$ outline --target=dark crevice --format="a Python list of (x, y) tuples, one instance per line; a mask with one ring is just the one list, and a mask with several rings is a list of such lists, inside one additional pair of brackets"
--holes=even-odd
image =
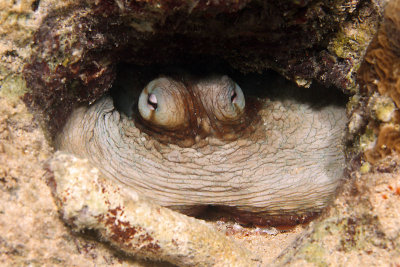
[(39, 8), (40, 0), (34, 0), (31, 5), (32, 10), (35, 11)]
[[(234, 6), (228, 6), (224, 0), (216, 7), (198, 6), (188, 13), (185, 1), (178, 1), (173, 8), (165, 4), (162, 15), (147, 11), (145, 3), (139, 5), (124, 3), (124, 13), (113, 1), (102, 1), (92, 7), (92, 12), (79, 12), (89, 6), (78, 6), (57, 10), (50, 14), (44, 20), (35, 36), (36, 51), (24, 68), (24, 75), (31, 90), (23, 99), (37, 114), (41, 114), (51, 136), (55, 135), (59, 131), (73, 108), (81, 104), (92, 103), (106, 93), (112, 85), (116, 74), (115, 67), (125, 63), (143, 67), (139, 72), (147, 75), (146, 70), (159, 66), (178, 66), (190, 72), (196, 72), (202, 69), (230, 76), (239, 83), (254, 83), (249, 80), (266, 82), (257, 88), (268, 88), (268, 69), (275, 69), (289, 79), (316, 80), (326, 87), (337, 87), (343, 91), (350, 85), (348, 74), (353, 65), (350, 60), (337, 58), (326, 49), (328, 37), (339, 28), (339, 23), (333, 15), (328, 16), (319, 7), (329, 7), (329, 4), (317, 1), (285, 1), (281, 2), (235, 1)], [(150, 25), (150, 30), (140, 31), (131, 24), (138, 25)], [(32, 2), (32, 9), (39, 9), (40, 0)], [(313, 89), (303, 89), (303, 93)], [(261, 73), (259, 77), (254, 73)]]
[(348, 95), (342, 93), (339, 89), (331, 87), (325, 87), (315, 82), (310, 88), (297, 87), (293, 82), (287, 80), (277, 73), (271, 70), (261, 73), (250, 73), (244, 74), (234, 69), (228, 64), (222, 60), (212, 57), (203, 56), (201, 57), (194, 57), (187, 55), (186, 62), (179, 65), (163, 65), (141, 66), (125, 63), (120, 63), (117, 68), (116, 80), (110, 90), (111, 95), (117, 108), (127, 115), (131, 115), (132, 107), (137, 100), (140, 93), (148, 82), (160, 76), (179, 77), (185, 74), (188, 74), (199, 79), (203, 79), (213, 75), (227, 75), (233, 79), (240, 87), (246, 96), (264, 99), (268, 98), (274, 100), (278, 100), (293, 99), (300, 103), (307, 103), (311, 106), (316, 109), (332, 104), (344, 107), (348, 100)]

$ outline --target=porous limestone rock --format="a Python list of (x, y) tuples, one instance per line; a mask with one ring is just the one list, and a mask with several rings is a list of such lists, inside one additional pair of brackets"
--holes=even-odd
[[(54, 154), (49, 144), (51, 130), (62, 124), (50, 123), (65, 119), (62, 109), (69, 111), (76, 101), (92, 101), (98, 98), (107, 90), (113, 79), (112, 56), (106, 56), (103, 62), (92, 60), (109, 51), (117, 51), (119, 44), (130, 43), (133, 39), (124, 40), (122, 33), (120, 42), (104, 42), (115, 25), (131, 25), (127, 29), (138, 31), (137, 38), (157, 37), (149, 45), (168, 43), (169, 39), (154, 33), (158, 22), (167, 27), (175, 26), (180, 34), (190, 33), (192, 39), (207, 31), (206, 24), (196, 24), (205, 19), (200, 14), (213, 14), (214, 18), (239, 12), (244, 26), (237, 30), (246, 36), (255, 36), (254, 51), (245, 57), (240, 50), (226, 56), (231, 65), (244, 71), (261, 71), (267, 68), (273, 68), (300, 84), (307, 85), (314, 78), (328, 85), (335, 85), (343, 89), (358, 90), (353, 76), (360, 64), (366, 47), (377, 29), (385, 1), (281, 1), (278, 7), (270, 8), (268, 2), (228, 1), (211, 2), (183, 1), (177, 6), (170, 6), (170, 1), (148, 2), (131, 1), (131, 5), (124, 1), (91, 1), (87, 2), (42, 0), (12, 1), (0, 1), (0, 165), (0, 252), (0, 263), (6, 265), (68, 265), (149, 266), (153, 263), (137, 262), (98, 240), (96, 233), (88, 232), (77, 234), (62, 222), (46, 181), (51, 177), (43, 165)], [(271, 237), (259, 236), (252, 249), (266, 256), (267, 240), (281, 248), (287, 247), (276, 260), (274, 255), (280, 254), (271, 246), (269, 257), (263, 259), (262, 264), (273, 263), (277, 265), (318, 265), (369, 264), (380, 265), (399, 264), (400, 233), (398, 212), (400, 204), (398, 158), (391, 152), (391, 158), (383, 158), (383, 164), (366, 168), (372, 173), (360, 175), (355, 164), (353, 179), (345, 184), (333, 206), (320, 219), (311, 223), (303, 233), (292, 233), (290, 241), (299, 234), (298, 239), (289, 246), (278, 239), (291, 234), (281, 234)], [(369, 95), (359, 94), (352, 100), (358, 99), (361, 105), (348, 104), (352, 113), (354, 134), (369, 134), (364, 125), (372, 121), (372, 117), (366, 116)], [(57, 24), (57, 21), (67, 22), (72, 20), (67, 14), (76, 14), (76, 29), (81, 29), (87, 39), (74, 39), (78, 35), (67, 35), (57, 39), (67, 45), (60, 48), (54, 41), (58, 33), (72, 33), (71, 24)], [(84, 20), (94, 9), (100, 21), (112, 20), (102, 34), (85, 35), (91, 31), (93, 25), (103, 25)], [(240, 46), (227, 37), (232, 46), (223, 46), (209, 50), (204, 44), (198, 48), (212, 56), (219, 55), (221, 50)], [(399, 1), (393, 0), (390, 16), (399, 17), (396, 12)], [(262, 22), (272, 17), (267, 36)], [(306, 33), (300, 41), (292, 36), (301, 29)], [(288, 49), (289, 40), (300, 45), (301, 49)], [(23, 96), (34, 112), (28, 111), (19, 98)], [(81, 45), (67, 51), (62, 49), (75, 42)], [(243, 244), (253, 242), (240, 236), (236, 240)], [(197, 17), (191, 24), (182, 23), (190, 16)], [(268, 51), (278, 56), (260, 55), (261, 51)], [(246, 26), (246, 21), (253, 21), (250, 32)], [(152, 53), (148, 50), (141, 59), (145, 60)], [(171, 53), (165, 60), (173, 59), (176, 54)], [(266, 47), (261, 40), (272, 40)], [(226, 36), (231, 36), (235, 31), (227, 31)], [(225, 24), (220, 24), (220, 29), (226, 29)], [(242, 48), (249, 52), (249, 45)], [(391, 130), (398, 131), (395, 124)], [(366, 84), (374, 84), (374, 79)], [(118, 28), (122, 32), (127, 28)]]

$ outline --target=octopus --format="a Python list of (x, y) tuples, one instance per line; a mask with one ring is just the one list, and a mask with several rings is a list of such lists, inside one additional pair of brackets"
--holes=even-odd
[(232, 215), (238, 222), (259, 225), (292, 225), (305, 222), (322, 211), (333, 198), (342, 178), (345, 162), (342, 141), (347, 118), (343, 107), (333, 104), (316, 106), (306, 101), (300, 101), (289, 95), (266, 98), (246, 97), (238, 83), (226, 75), (197, 76), (187, 74), (183, 75), (161, 75), (152, 80), (140, 91), (129, 87), (126, 94), (113, 99), (109, 94), (89, 106), (76, 109), (59, 135), (56, 142), (58, 149), (69, 152), (86, 159), (105, 176), (115, 182), (157, 204), (190, 215), (197, 215), (210, 206)]

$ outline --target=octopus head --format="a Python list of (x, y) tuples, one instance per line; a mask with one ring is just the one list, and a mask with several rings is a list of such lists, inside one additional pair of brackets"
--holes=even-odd
[[(231, 214), (241, 222), (260, 225), (293, 224), (306, 221), (322, 210), (332, 198), (343, 174), (344, 158), (341, 143), (346, 121), (343, 107), (329, 104), (316, 108), (309, 103), (286, 96), (282, 98), (257, 99), (245, 97), (240, 85), (225, 75), (213, 75), (200, 78), (184, 74), (180, 76), (161, 76), (148, 82), (141, 91), (132, 93), (133, 97), (119, 102), (107, 95), (89, 107), (79, 108), (74, 112), (58, 138), (59, 148), (86, 158), (106, 176), (159, 204), (189, 214), (196, 214), (206, 206), (215, 206)], [(123, 106), (123, 113), (117, 106)]]

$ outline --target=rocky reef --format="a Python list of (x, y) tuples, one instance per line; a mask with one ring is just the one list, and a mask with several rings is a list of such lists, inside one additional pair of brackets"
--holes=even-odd
[(400, 41), (398, 37), (400, 32), (400, 19), (398, 15), (400, 11), (400, 6), (397, 1), (393, 1), (386, 10), (386, 14), (383, 25), (369, 47), (362, 66), (359, 71), (360, 93), (365, 100), (363, 105), (367, 111), (366, 114), (368, 122), (366, 126), (365, 134), (361, 140), (365, 150), (365, 160), (372, 164), (376, 164), (380, 162), (385, 166), (391, 158), (396, 156), (400, 150), (399, 143), (400, 132), (399, 130), (400, 114), (398, 110), (400, 103), (400, 90), (399, 67)]
[[(4, 1), (0, 3), (0, 102), (0, 167), (0, 229), (0, 263), (7, 265), (84, 265), (88, 264), (150, 266), (154, 263), (138, 261), (133, 255), (171, 262), (178, 265), (266, 265), (272, 263), (282, 265), (396, 264), (400, 263), (399, 193), (398, 158), (400, 134), (398, 107), (400, 103), (398, 73), (400, 49), (400, 0), (390, 0), (380, 27), (386, 1), (252, 1), (248, 0), (230, 1), (77, 1), (28, 0), (24, 1)], [(160, 229), (154, 227), (155, 215), (143, 216), (142, 233), (152, 233), (151, 237), (132, 234), (137, 250), (125, 251), (125, 236), (107, 232), (101, 223), (110, 225), (109, 219), (97, 217), (95, 226), (89, 215), (98, 208), (80, 209), (69, 217), (61, 203), (69, 198), (52, 200), (51, 190), (57, 190), (55, 176), (62, 180), (75, 171), (74, 179), (90, 174), (97, 175), (86, 162), (61, 156), (48, 163), (54, 155), (52, 144), (55, 134), (61, 129), (72, 110), (78, 106), (91, 104), (107, 93), (115, 81), (119, 64), (130, 64), (141, 67), (177, 65), (188, 66), (193, 62), (215, 68), (230, 69), (243, 73), (261, 72), (271, 69), (306, 88), (313, 82), (349, 94), (351, 98), (347, 105), (350, 121), (346, 137), (349, 178), (343, 184), (335, 201), (320, 218), (303, 227), (271, 237), (260, 235), (246, 239), (245, 234), (227, 237), (201, 221), (163, 209), (160, 214), (170, 214), (182, 228), (168, 227), (159, 221)], [(133, 200), (143, 213), (158, 209)], [(182, 249), (175, 256), (170, 254), (173, 239)], [(159, 234), (163, 232), (177, 236), (170, 241)], [(198, 243), (206, 243), (205, 249), (196, 251)], [(98, 242), (104, 238), (112, 243)], [(113, 230), (119, 231), (126, 226), (120, 226)], [(60, 219), (59, 211), (68, 225)], [(236, 244), (247, 244), (245, 249)], [(212, 260), (204, 255), (215, 255)]]
[(302, 86), (309, 86), (314, 79), (326, 86), (335, 86), (343, 90), (355, 90), (354, 75), (359, 66), (361, 58), (376, 29), (382, 8), (376, 2), (316, 1), (284, 1), (279, 3), (254, 1), (182, 2), (158, 2), (90, 1), (86, 3), (71, 4), (64, 8), (55, 9), (48, 12), (34, 35), (33, 51), (24, 68), (24, 76), (30, 89), (23, 99), (31, 107), (40, 112), (51, 134), (61, 127), (74, 105), (94, 101), (110, 88), (115, 77), (117, 63), (126, 62), (143, 66), (188, 64), (193, 62), (208, 65), (220, 60), (243, 72), (261, 72), (267, 69), (273, 69)]

